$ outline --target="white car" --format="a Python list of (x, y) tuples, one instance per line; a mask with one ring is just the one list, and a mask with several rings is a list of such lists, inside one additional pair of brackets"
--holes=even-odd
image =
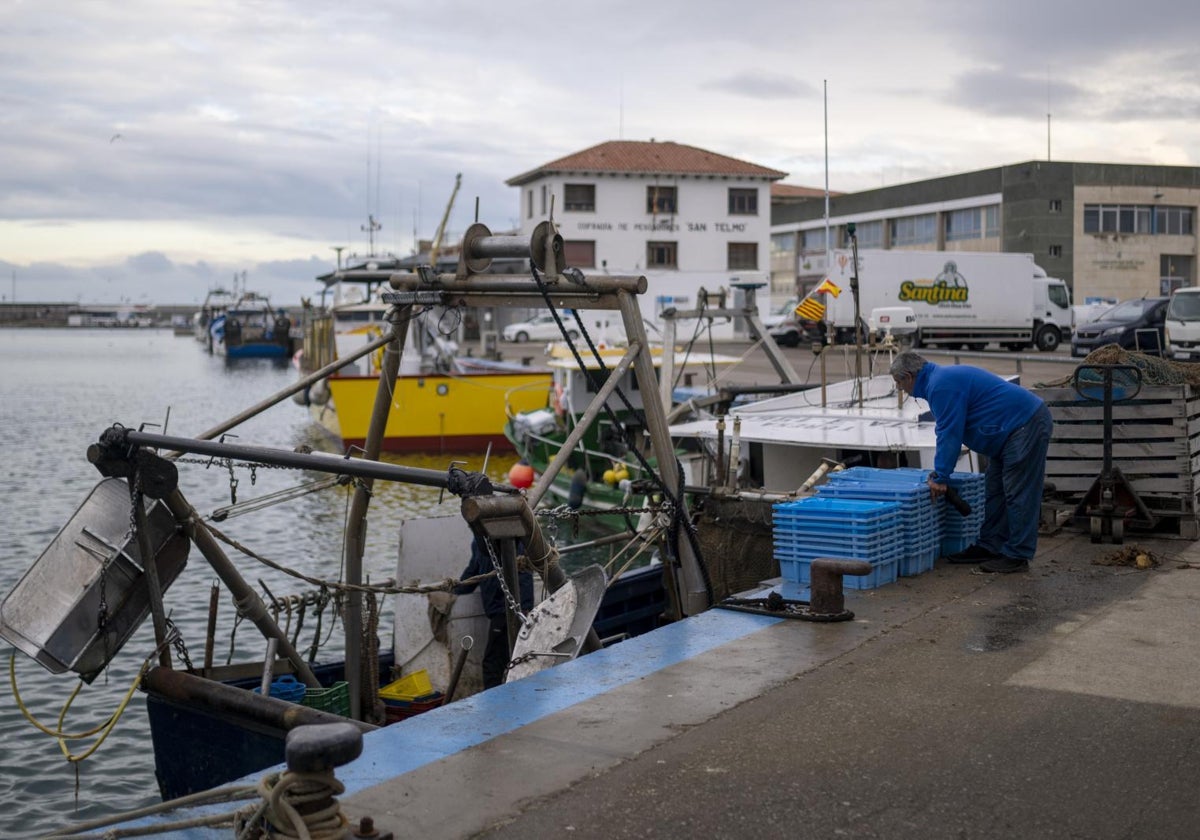
[(799, 298), (791, 298), (784, 303), (772, 309), (767, 313), (762, 315), (761, 319), (765, 327), (769, 329), (780, 325), (784, 322), (790, 320), (794, 317), (794, 309), (799, 302)]
[[(522, 343), (530, 341), (552, 341), (561, 340), (563, 336), (553, 316), (549, 314), (542, 314), (528, 320), (511, 324), (503, 328), (502, 337), (504, 341)], [(579, 333), (573, 317), (568, 313), (560, 313), (563, 324), (566, 328), (568, 337), (573, 340), (579, 338)]]

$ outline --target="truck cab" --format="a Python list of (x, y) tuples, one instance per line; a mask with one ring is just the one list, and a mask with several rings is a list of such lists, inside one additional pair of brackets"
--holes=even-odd
[(1054, 351), (1060, 344), (1070, 341), (1071, 335), (1072, 314), (1070, 292), (1064, 281), (1058, 278), (1046, 277), (1034, 277), (1035, 296), (1033, 317), (1034, 327), (1033, 337), (1035, 346), (1041, 351)]
[(1177, 290), (1172, 294), (1166, 310), (1164, 333), (1165, 342), (1172, 358), (1189, 361), (1200, 361), (1200, 287), (1185, 287)]

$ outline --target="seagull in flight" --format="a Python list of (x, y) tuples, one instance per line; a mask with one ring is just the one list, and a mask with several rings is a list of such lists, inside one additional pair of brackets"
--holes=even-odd
[(122, 139), (122, 135), (119, 133), (113, 135), (110, 139), (110, 144), (114, 142), (119, 139)]

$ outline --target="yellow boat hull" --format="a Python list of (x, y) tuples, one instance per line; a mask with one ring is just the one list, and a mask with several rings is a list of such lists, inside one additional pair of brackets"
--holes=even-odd
[[(476, 373), (461, 375), (401, 376), (395, 381), (382, 449), (391, 452), (482, 452), (491, 443), (494, 449), (512, 450), (503, 430), (507, 419), (506, 405), (514, 412), (534, 410), (546, 406), (551, 380), (549, 372), (540, 371), (527, 373)], [(364, 445), (378, 387), (378, 376), (329, 377), (330, 400), (323, 406), (312, 405), (310, 410), (314, 420), (342, 442), (344, 447)]]

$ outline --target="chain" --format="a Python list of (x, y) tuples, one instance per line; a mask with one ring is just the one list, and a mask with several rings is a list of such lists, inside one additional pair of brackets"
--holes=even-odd
[(617, 507), (601, 509), (572, 509), (566, 505), (562, 505), (552, 508), (540, 508), (535, 511), (535, 515), (542, 519), (555, 520), (565, 520), (588, 516), (602, 516), (653, 513), (661, 513), (667, 511), (670, 505), (660, 505), (645, 507)]
[(291, 466), (242, 461), (237, 461), (227, 458), (195, 458), (181, 457), (174, 460), (176, 464), (192, 464), (210, 467), (214, 464), (231, 469), (235, 468), (252, 470), (265, 469), (290, 470), (303, 471), (304, 468)]
[(521, 607), (514, 597), (508, 586), (502, 567), (491, 540), (484, 540), (487, 546), (490, 558), (492, 562), (499, 585), (509, 610), (518, 617), (523, 626), (529, 623), (528, 617), (522, 612)]
[(181, 633), (169, 616), (165, 620), (168, 640), (176, 650), (177, 659), (184, 664), (187, 671), (192, 673), (195, 670), (190, 658), (185, 642)]
[(539, 657), (567, 658), (571, 657), (571, 653), (530, 651), (511, 660), (506, 667), (509, 671), (515, 666)]

